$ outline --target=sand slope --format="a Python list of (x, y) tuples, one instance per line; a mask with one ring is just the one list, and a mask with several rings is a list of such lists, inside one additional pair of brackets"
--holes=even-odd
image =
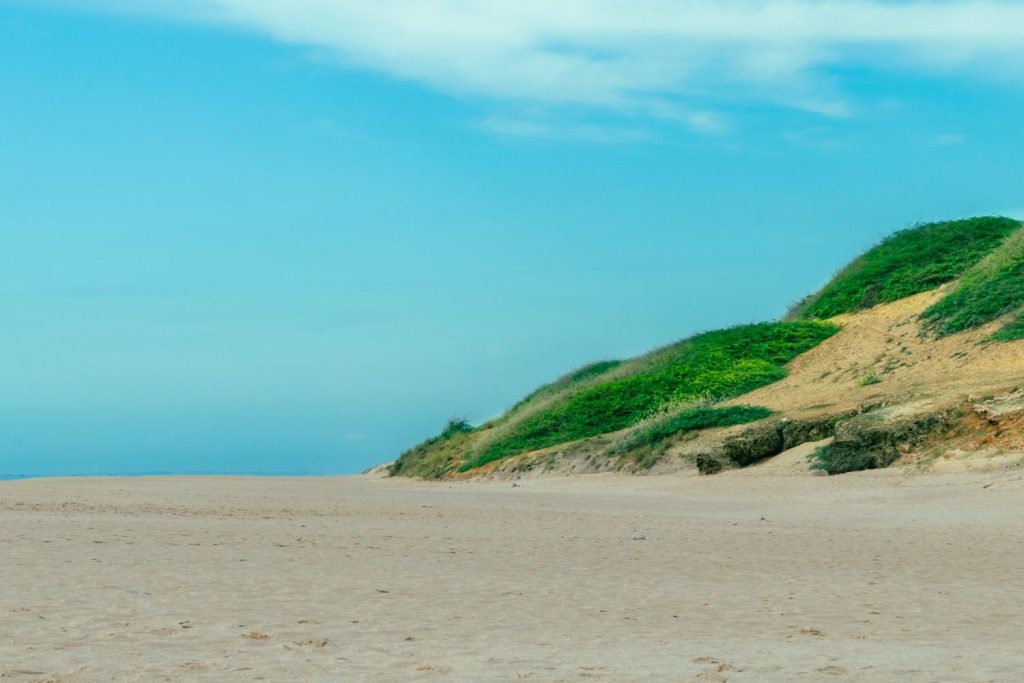
[(194, 478), (40, 480), (0, 483), (0, 679), (19, 681), (172, 680), (540, 680), (671, 681), (893, 680), (1004, 681), (1024, 679), (1023, 631), (1024, 485), (1021, 472), (904, 477), (893, 470), (830, 478), (731, 474), (711, 478), (598, 476), (521, 482), (426, 483), (360, 478), (286, 479)]
[[(1000, 320), (979, 328), (940, 338), (923, 334), (919, 315), (949, 291), (948, 286), (853, 314), (838, 316), (834, 320), (843, 326), (839, 333), (791, 362), (788, 367), (790, 376), (728, 402), (765, 406), (792, 414), (839, 412), (862, 404), (883, 401), (889, 404), (914, 401), (941, 404), (955, 402), (972, 395), (998, 394), (1024, 385), (1024, 342), (994, 343), (987, 340), (1006, 320)], [(877, 384), (860, 387), (858, 381), (872, 371), (882, 380)]]

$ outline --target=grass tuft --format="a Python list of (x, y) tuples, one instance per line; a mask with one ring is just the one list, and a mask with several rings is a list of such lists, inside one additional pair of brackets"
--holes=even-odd
[(874, 370), (870, 370), (862, 377), (857, 381), (857, 385), (861, 387), (869, 386), (881, 383), (881, 380)]
[(1020, 313), (1016, 319), (1005, 326), (995, 333), (991, 338), (996, 341), (1012, 341), (1024, 339), (1024, 313)]
[(810, 470), (815, 471), (823, 471), (829, 474), (830, 464), (830, 457), (831, 445), (824, 445), (816, 449), (808, 458), (810, 465)]
[(463, 416), (452, 416), (448, 421), (437, 438), (444, 440), (449, 439), (458, 434), (466, 434), (472, 432), (473, 428), (468, 419)]

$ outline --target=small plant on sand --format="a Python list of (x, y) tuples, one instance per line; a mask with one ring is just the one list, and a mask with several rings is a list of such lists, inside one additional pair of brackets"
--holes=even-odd
[(816, 449), (808, 458), (810, 465), (810, 470), (817, 471), (829, 472), (829, 463), (830, 445), (825, 445)]
[(869, 386), (881, 383), (882, 381), (873, 369), (869, 371), (857, 381), (857, 385), (861, 387)]

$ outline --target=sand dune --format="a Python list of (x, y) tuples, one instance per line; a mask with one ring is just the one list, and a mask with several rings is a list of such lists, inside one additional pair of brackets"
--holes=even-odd
[(170, 680), (487, 680), (727, 681), (838, 680), (1007, 681), (1024, 679), (1024, 584), (1024, 480), (1020, 471), (908, 476), (894, 470), (826, 478), (801, 476), (625, 477), (611, 475), (519, 482), (426, 483), (364, 478), (270, 479), (232, 478), (61, 479), (0, 482), (0, 679), (18, 681)]

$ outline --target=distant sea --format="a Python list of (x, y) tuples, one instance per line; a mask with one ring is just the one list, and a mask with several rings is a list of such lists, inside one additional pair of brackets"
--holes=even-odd
[(200, 472), (156, 472), (146, 473), (128, 472), (128, 473), (78, 474), (4, 474), (0, 473), (0, 481), (16, 480), (32, 478), (65, 477), (148, 477), (171, 476), (224, 476), (231, 477), (235, 476), (250, 477), (323, 477), (350, 476), (354, 474), (350, 472), (340, 472), (336, 473), (324, 472)]

